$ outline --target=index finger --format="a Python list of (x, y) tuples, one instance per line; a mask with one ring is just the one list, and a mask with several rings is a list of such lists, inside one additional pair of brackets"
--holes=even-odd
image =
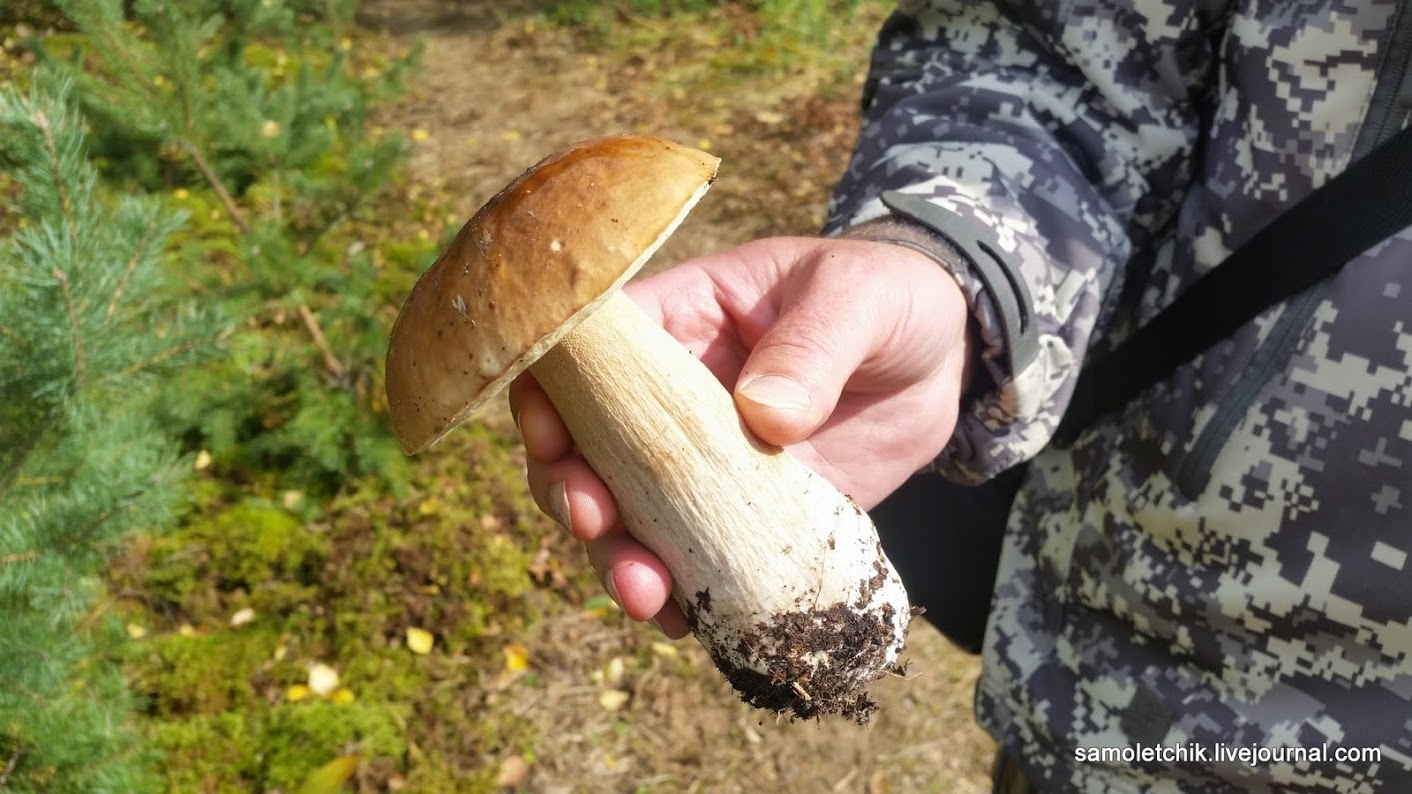
[(525, 372), (513, 380), (510, 386), (509, 395), (512, 414), (528, 455), (536, 461), (548, 463), (561, 459), (570, 452), (573, 442), (568, 430), (548, 396), (531, 374)]

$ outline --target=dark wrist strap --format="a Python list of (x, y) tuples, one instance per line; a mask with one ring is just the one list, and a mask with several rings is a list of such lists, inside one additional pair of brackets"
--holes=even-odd
[[(1038, 355), (1038, 333), (1034, 323), (1032, 302), (1026, 285), (1006, 258), (1001, 255), (989, 231), (983, 227), (934, 204), (923, 197), (898, 191), (885, 191), (880, 196), (882, 203), (894, 214), (920, 224), (945, 239), (963, 257), (994, 302), (1004, 339), (1011, 373), (1017, 374), (1030, 365)], [(909, 246), (931, 256), (935, 255), (914, 246)]]

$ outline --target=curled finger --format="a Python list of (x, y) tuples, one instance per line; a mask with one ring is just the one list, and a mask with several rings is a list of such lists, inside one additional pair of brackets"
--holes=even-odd
[(670, 602), (672, 587), (671, 577), (664, 563), (655, 555), (625, 532), (611, 532), (587, 544), (589, 560), (605, 589), (631, 618), (638, 621), (646, 621), (657, 617)]
[(611, 493), (586, 461), (580, 455), (572, 454), (550, 463), (531, 462), (527, 468), (527, 478), (532, 495), (540, 509), (579, 539), (587, 542), (597, 539), (614, 528), (618, 521), (616, 504)]
[(567, 455), (572, 449), (572, 439), (557, 410), (543, 389), (533, 377), (526, 373), (516, 378), (510, 385), (510, 399), (512, 414), (529, 457), (539, 462), (552, 462)]

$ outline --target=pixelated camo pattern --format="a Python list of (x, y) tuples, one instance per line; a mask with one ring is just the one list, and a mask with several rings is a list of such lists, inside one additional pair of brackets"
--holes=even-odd
[[(965, 414), (940, 465), (953, 478), (976, 481), (1032, 458), (1030, 480), (1011, 514), (976, 704), (983, 724), (1026, 766), (1041, 790), (1061, 792), (1412, 792), (1412, 260), (1412, 229), (1363, 255), (1329, 283), (1270, 311), (1062, 451), (1044, 448), (1063, 411), (1084, 349), (1123, 338), (1273, 217), (1409, 120), (1412, 80), (1394, 60), (1393, 34), (1412, 35), (1412, 2), (1335, 0), (962, 2), (901, 2), (875, 52), (864, 134), (831, 208), (830, 232), (885, 214), (875, 196), (888, 188), (913, 192), (990, 227), (1027, 282), (1041, 326), (1041, 358), (1022, 373), (1003, 371), (1002, 341), (986, 297), (971, 283), (994, 389)], [(1381, 748), (1379, 763), (1079, 764), (1074, 748), (1187, 743)]]

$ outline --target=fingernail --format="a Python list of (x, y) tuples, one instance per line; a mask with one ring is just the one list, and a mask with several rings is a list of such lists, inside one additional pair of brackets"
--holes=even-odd
[(549, 494), (550, 508), (554, 518), (563, 528), (572, 531), (571, 511), (567, 494), (567, 485), (566, 480), (559, 480), (550, 485)]
[(613, 600), (616, 603), (621, 607), (622, 603), (616, 584), (612, 568), (611, 567), (603, 578), (603, 587)]
[(812, 407), (812, 397), (803, 385), (788, 377), (777, 375), (762, 375), (753, 378), (740, 386), (737, 390), (739, 394), (756, 403), (767, 407), (792, 410), (806, 410)]

